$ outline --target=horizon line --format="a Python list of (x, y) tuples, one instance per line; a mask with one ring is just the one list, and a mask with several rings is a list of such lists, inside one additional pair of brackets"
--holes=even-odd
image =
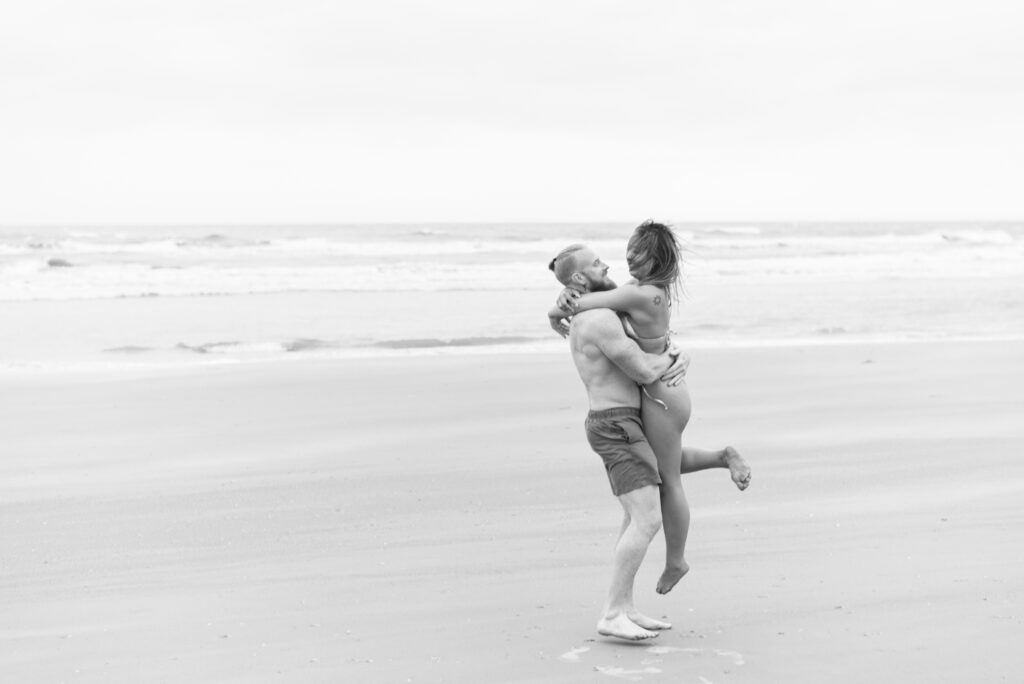
[[(630, 224), (638, 223), (636, 219), (523, 220), (376, 220), (230, 221), (56, 221), (0, 222), (0, 228), (55, 227), (189, 227), (197, 226), (250, 227), (305, 226), (312, 227), (345, 226), (467, 225), (531, 225)], [(949, 219), (895, 219), (891, 218), (847, 219), (802, 218), (798, 219), (702, 219), (668, 220), (664, 222), (673, 225), (725, 225), (748, 224), (773, 225), (796, 224), (955, 224), (970, 223), (993, 224), (1024, 224), (1024, 218), (1008, 219), (963, 218)]]

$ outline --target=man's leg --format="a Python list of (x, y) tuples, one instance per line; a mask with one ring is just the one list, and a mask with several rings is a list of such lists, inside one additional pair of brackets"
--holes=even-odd
[(711, 468), (728, 468), (732, 479), (740, 490), (744, 490), (749, 486), (751, 479), (751, 469), (739, 453), (731, 447), (713, 451), (683, 446), (680, 469), (681, 475)]
[(634, 579), (651, 541), (661, 526), (660, 500), (657, 486), (648, 485), (619, 496), (619, 500), (624, 509), (627, 519), (614, 550), (611, 586), (602, 619), (598, 622), (597, 629), (600, 634), (631, 640), (641, 640), (657, 636), (657, 632), (641, 627), (629, 617), (637, 614), (633, 602)]
[[(672, 625), (668, 622), (649, 617), (639, 612), (634, 606), (633, 610), (627, 615), (632, 622), (641, 627), (648, 630), (666, 630), (671, 629)], [(624, 511), (623, 519), (617, 539), (617, 545), (628, 528), (631, 519), (628, 511)], [(664, 509), (664, 502), (662, 506)]]

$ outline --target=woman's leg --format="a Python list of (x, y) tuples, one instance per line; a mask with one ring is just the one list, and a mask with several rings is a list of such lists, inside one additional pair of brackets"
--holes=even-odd
[(662, 483), (660, 489), (663, 526), (666, 543), (666, 567), (657, 585), (657, 593), (667, 593), (685, 575), (689, 568), (684, 558), (684, 554), (690, 518), (689, 509), (680, 477), (682, 452), (681, 436), (690, 416), (690, 399), (685, 383), (670, 389), (660, 382), (648, 388), (655, 398), (665, 402), (667, 409), (649, 396), (643, 395), (642, 416), (645, 434), (657, 458)]
[(691, 447), (683, 447), (681, 457), (681, 473), (685, 474), (712, 468), (728, 468), (733, 481), (741, 491), (746, 489), (751, 481), (751, 469), (741, 455), (731, 445), (722, 449), (713, 451)]

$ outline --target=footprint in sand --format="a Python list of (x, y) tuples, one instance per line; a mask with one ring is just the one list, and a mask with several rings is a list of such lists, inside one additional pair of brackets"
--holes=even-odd
[[(706, 651), (702, 648), (679, 648), (668, 646), (652, 646), (645, 650), (650, 653), (656, 655), (663, 655), (672, 652), (683, 652), (695, 654), (699, 654)], [(738, 652), (730, 650), (718, 649), (714, 649), (715, 655), (731, 658), (734, 665), (739, 666), (744, 665), (745, 661), (742, 655)]]
[(662, 673), (660, 669), (652, 667), (648, 667), (632, 670), (620, 667), (606, 666), (595, 666), (594, 670), (603, 674), (632, 681), (641, 681), (644, 674), (657, 674)]
[(734, 665), (739, 666), (744, 665), (745, 662), (742, 655), (735, 651), (724, 650), (720, 649), (716, 649), (715, 654), (720, 656), (733, 658)]
[(590, 650), (590, 647), (580, 647), (578, 648), (574, 648), (560, 656), (560, 659), (569, 662), (578, 662), (580, 659), (579, 655)]
[[(661, 674), (662, 670), (651, 665), (664, 662), (659, 658), (640, 661), (641, 668), (632, 669), (616, 666), (596, 665), (593, 669), (597, 672), (608, 676), (631, 681), (643, 681), (644, 675)], [(671, 653), (687, 653), (697, 656), (707, 653), (710, 649), (700, 648), (684, 648), (660, 645), (647, 647), (643, 650), (655, 657), (664, 656)], [(736, 651), (721, 649), (712, 649), (712, 653), (717, 656), (730, 658), (735, 666), (741, 666), (745, 664), (742, 654)], [(561, 660), (568, 662), (580, 662), (582, 654), (590, 651), (590, 646), (574, 648), (560, 656)], [(700, 684), (715, 684), (700, 675)]]

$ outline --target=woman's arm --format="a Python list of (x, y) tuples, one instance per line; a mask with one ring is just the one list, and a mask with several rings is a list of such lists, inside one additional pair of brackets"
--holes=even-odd
[[(566, 313), (571, 313), (573, 310), (572, 301), (578, 299), (582, 293), (570, 287), (566, 287), (559, 295), (556, 302), (556, 306)], [(635, 278), (632, 278), (625, 284), (637, 286), (638, 282)]]
[(641, 313), (649, 315), (653, 314), (653, 302), (639, 286), (631, 284), (625, 284), (615, 289), (601, 292), (584, 293), (570, 301), (574, 313), (600, 308), (606, 308), (633, 315), (637, 313)]

